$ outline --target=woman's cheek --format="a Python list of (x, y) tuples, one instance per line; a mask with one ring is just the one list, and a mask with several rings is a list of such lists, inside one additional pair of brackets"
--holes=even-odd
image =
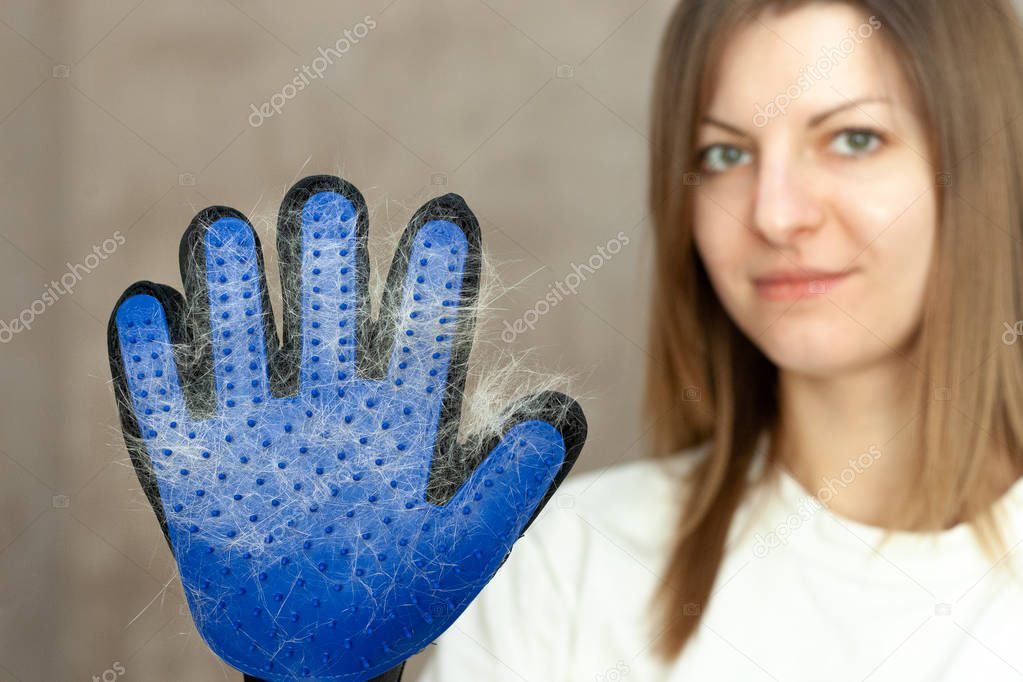
[(936, 210), (933, 196), (921, 195), (886, 196), (865, 198), (845, 219), (847, 224), (855, 227), (861, 250), (854, 263), (861, 271), (862, 281), (845, 291), (835, 290), (836, 302), (891, 347), (901, 344), (915, 328), (921, 314), (928, 271), (936, 229)]
[[(719, 275), (735, 268), (736, 264), (747, 262), (746, 258), (748, 229), (733, 216), (741, 215), (742, 208), (735, 204), (734, 197), (729, 205), (724, 197), (720, 199), (704, 194), (696, 200), (694, 215), (694, 238), (703, 261), (708, 270), (714, 269)], [(707, 188), (700, 188), (701, 193), (707, 192)]]
[(730, 235), (730, 229), (718, 216), (717, 219), (705, 219), (698, 223), (694, 235), (699, 255), (714, 288), (720, 298), (729, 298), (730, 281), (734, 278), (733, 272), (739, 255), (737, 246), (734, 239)]
[(751, 312), (749, 308), (751, 304), (749, 293), (742, 290), (745, 274), (749, 259), (744, 245), (745, 228), (739, 226), (737, 231), (731, 220), (721, 220), (719, 216), (717, 221), (712, 220), (700, 223), (694, 234), (699, 254), (715, 294), (726, 312), (740, 328), (745, 328), (750, 320)]
[(836, 184), (837, 193), (835, 201), (844, 206), (848, 225), (853, 227), (861, 244), (866, 246), (883, 233), (908, 220), (920, 224), (919, 216), (911, 218), (910, 214), (931, 210), (927, 194), (933, 195), (933, 183), (929, 164), (910, 149), (901, 148), (894, 150), (888, 150), (876, 160), (849, 162), (857, 169), (855, 177), (846, 177), (841, 184)]

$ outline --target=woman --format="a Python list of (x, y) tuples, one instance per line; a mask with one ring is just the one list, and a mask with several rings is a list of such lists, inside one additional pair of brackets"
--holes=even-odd
[(1009, 0), (875, 0), (853, 1), (682, 0), (669, 22), (657, 71), (651, 135), (651, 199), (657, 243), (647, 410), (655, 420), (657, 457), (570, 477), (482, 594), (439, 641), (424, 682), (467, 680), (910, 680), (1018, 679), (1023, 676), (1023, 599), (1011, 552), (1023, 538), (1023, 365), (1017, 338), (1023, 293), (1023, 186), (1023, 33)]

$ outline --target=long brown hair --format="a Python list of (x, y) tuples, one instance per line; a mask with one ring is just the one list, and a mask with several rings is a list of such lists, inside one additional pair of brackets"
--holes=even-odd
[[(968, 521), (985, 551), (993, 558), (1003, 546), (984, 479), (998, 455), (1009, 455), (1017, 472), (1023, 455), (1023, 346), (1003, 342), (1004, 327), (1019, 319), (1023, 300), (1023, 206), (1019, 203), (1023, 184), (1023, 32), (1010, 0), (830, 0), (844, 2), (881, 21), (880, 37), (897, 58), (927, 127), (938, 198), (938, 223), (922, 323), (904, 357), (916, 367), (914, 382), (917, 490), (902, 497), (897, 528), (909, 530), (940, 530), (958, 521)], [(709, 449), (692, 470), (665, 575), (651, 602), (661, 633), (653, 647), (666, 661), (678, 656), (696, 629), (720, 568), (733, 515), (753, 483), (748, 475), (759, 433), (776, 431), (778, 370), (732, 322), (713, 291), (693, 243), (692, 204), (700, 181), (694, 153), (697, 126), (707, 107), (726, 40), (766, 9), (787, 12), (814, 0), (681, 0), (671, 17), (661, 44), (651, 115), (649, 199), (655, 224), (654, 282), (645, 410), (654, 420), (653, 456), (665, 456), (710, 440)], [(772, 455), (766, 469), (777, 467)]]

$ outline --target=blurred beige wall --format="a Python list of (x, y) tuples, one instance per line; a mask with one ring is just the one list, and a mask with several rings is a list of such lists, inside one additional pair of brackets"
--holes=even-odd
[[(0, 323), (23, 317), (31, 328), (0, 335), (0, 682), (78, 680), (241, 680), (206, 649), (189, 619), (171, 556), (130, 467), (119, 431), (106, 360), (106, 319), (117, 297), (133, 280), (150, 279), (180, 287), (176, 244), (194, 213), (210, 204), (227, 204), (250, 214), (265, 245), (275, 244), (271, 219), (286, 188), (306, 174), (337, 173), (356, 183), (368, 200), (375, 235), (394, 234), (423, 200), (450, 191), (462, 194), (481, 220), (485, 248), (503, 282), (518, 285), (500, 297), (490, 334), (493, 348), (533, 349), (532, 366), (572, 373), (589, 420), (590, 434), (579, 471), (639, 457), (648, 421), (638, 408), (643, 367), (649, 231), (645, 201), (647, 102), (656, 44), (672, 0), (353, 0), (284, 3), (267, 0), (90, 0), (0, 0)], [(530, 313), (547, 292), (621, 233), (629, 240), (544, 316)], [(77, 273), (72, 292), (46, 302), (44, 292), (70, 270)], [(305, 67), (325, 67), (298, 93), (284, 87)], [(534, 322), (508, 344), (500, 320)], [(355, 39), (343, 56), (328, 52), (348, 30)], [(281, 105), (269, 117), (254, 113), (265, 101)], [(268, 252), (268, 273), (276, 272), (275, 254)]]

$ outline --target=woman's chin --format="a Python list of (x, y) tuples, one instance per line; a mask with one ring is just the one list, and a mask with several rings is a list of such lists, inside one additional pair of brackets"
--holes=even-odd
[(779, 320), (753, 339), (762, 352), (781, 370), (823, 378), (836, 375), (874, 362), (892, 351), (877, 337), (857, 325), (829, 322), (815, 323), (805, 318), (798, 320)]

